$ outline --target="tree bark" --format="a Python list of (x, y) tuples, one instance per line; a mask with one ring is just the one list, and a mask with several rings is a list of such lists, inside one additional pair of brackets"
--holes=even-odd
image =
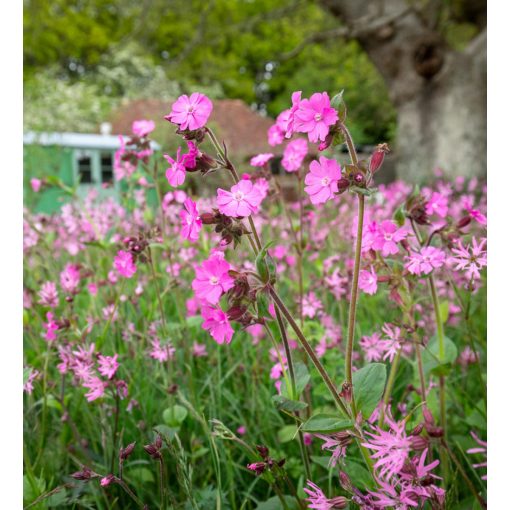
[(353, 37), (357, 39), (383, 77), (388, 87), (390, 97), (397, 111), (397, 132), (396, 151), (398, 176), (416, 182), (424, 181), (433, 175), (433, 170), (439, 166), (449, 178), (462, 174), (467, 177), (486, 175), (486, 28), (461, 52), (449, 48), (435, 27), (437, 20), (434, 12), (419, 12), (403, 0), (321, 0), (322, 5), (345, 24)]

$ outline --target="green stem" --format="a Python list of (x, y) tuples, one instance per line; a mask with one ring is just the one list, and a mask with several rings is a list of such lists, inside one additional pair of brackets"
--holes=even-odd
[(270, 286), (269, 291), (276, 305), (285, 317), (296, 334), (302, 346), (320, 374), (323, 380), (333, 397), (335, 402), (344, 415), (349, 416), (349, 412), (340, 396), (338, 391), (331, 379), (325, 370), (310, 344), (308, 342), (287, 308), (272, 286)]

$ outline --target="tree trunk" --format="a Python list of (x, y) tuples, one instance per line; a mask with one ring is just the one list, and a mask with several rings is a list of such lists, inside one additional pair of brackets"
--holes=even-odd
[(463, 52), (450, 50), (422, 13), (415, 11), (405, 0), (321, 0), (323, 6), (348, 26), (353, 37), (357, 39), (384, 78), (397, 113), (397, 134), (396, 151), (398, 176), (416, 182), (427, 180), (437, 166), (448, 176), (485, 176), (486, 169), (486, 30), (479, 34)]

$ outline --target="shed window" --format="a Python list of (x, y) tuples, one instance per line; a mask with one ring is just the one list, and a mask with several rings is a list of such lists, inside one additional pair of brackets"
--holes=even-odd
[(80, 183), (85, 184), (89, 184), (93, 182), (92, 177), (92, 162), (90, 156), (80, 156), (78, 159), (78, 169), (79, 179)]
[(113, 183), (113, 170), (112, 153), (101, 153), (101, 183)]

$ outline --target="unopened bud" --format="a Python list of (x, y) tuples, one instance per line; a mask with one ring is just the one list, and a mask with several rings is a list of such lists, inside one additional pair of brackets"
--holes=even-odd
[(330, 508), (337, 509), (343, 509), (347, 508), (348, 504), (348, 499), (343, 496), (338, 496), (329, 500)]
[(202, 224), (207, 225), (214, 224), (216, 223), (215, 216), (213, 213), (208, 212), (200, 215), (200, 218), (202, 222)]
[(348, 179), (344, 177), (341, 177), (337, 184), (338, 186), (338, 192), (341, 193), (345, 191), (349, 187), (350, 183)]
[(350, 404), (352, 400), (352, 384), (348, 383), (349, 382), (344, 382), (342, 385), (342, 392), (341, 390), (340, 395), (346, 402), (346, 403)]
[(415, 435), (410, 437), (412, 447), (414, 450), (421, 451), (428, 447), (429, 442), (426, 437), (419, 435)]
[(324, 141), (323, 141), (319, 144), (318, 149), (319, 151), (323, 151), (330, 147), (330, 146), (333, 141), (334, 137), (334, 133), (332, 133), (330, 132), (326, 137)]
[(135, 447), (136, 443), (137, 442), (135, 442), (128, 444), (125, 448), (121, 448), (120, 451), (119, 456), (121, 460), (126, 460), (132, 453)]
[(109, 485), (116, 480), (113, 474), (108, 474), (108, 475), (102, 478), (100, 482), (101, 487), (105, 487)]
[(383, 163), (386, 154), (390, 152), (389, 146), (385, 143), (383, 144), (379, 144), (374, 152), (371, 157), (370, 161), (369, 170), (373, 174), (379, 170)]
[(339, 478), (340, 484), (343, 489), (348, 492), (352, 492), (352, 483), (350, 478), (345, 472), (341, 471), (339, 473)]
[(93, 473), (89, 468), (85, 467), (80, 471), (76, 472), (70, 475), (73, 478), (77, 480), (90, 480), (92, 477)]
[(256, 474), (260, 476), (265, 470), (266, 468), (266, 464), (263, 462), (256, 462), (258, 463), (254, 463), (247, 465), (247, 468), (253, 471), (255, 471)]
[(262, 445), (257, 445), (256, 448), (258, 452), (263, 459), (267, 459), (267, 458), (269, 454), (269, 450), (266, 446)]
[(457, 224), (457, 228), (460, 229), (461, 229), (467, 226), (471, 221), (471, 217), (469, 215), (460, 219), (458, 223)]

